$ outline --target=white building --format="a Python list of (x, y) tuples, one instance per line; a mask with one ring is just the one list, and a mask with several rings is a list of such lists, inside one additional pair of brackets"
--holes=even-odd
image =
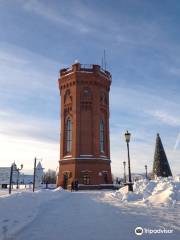
[[(10, 179), (11, 167), (0, 167), (0, 187), (5, 187), (6, 189), (7, 185), (9, 185), (10, 181)], [(16, 184), (17, 182), (17, 176), (18, 176), (17, 172), (17, 168), (15, 163), (13, 163), (13, 172), (12, 179), (12, 183)]]
[(37, 165), (36, 170), (36, 185), (39, 186), (42, 182), (42, 180), (44, 173), (43, 171), (44, 169), (41, 164), (40, 161)]
[(174, 177), (175, 181), (180, 181), (180, 174), (178, 174)]
[[(41, 182), (42, 184), (42, 179), (44, 174), (43, 169), (44, 169), (41, 164), (39, 161), (36, 167), (35, 179), (36, 187), (39, 186), (40, 186)], [(24, 174), (22, 173), (19, 178), (19, 183), (24, 184), (32, 184), (33, 182), (33, 175)]]
[[(19, 184), (32, 184), (33, 182), (33, 175), (31, 174), (32, 175), (25, 174), (20, 172), (19, 177), (19, 179), (16, 178), (18, 178), (18, 174), (16, 165), (14, 162), (12, 181), (13, 184), (17, 184), (17, 179)], [(11, 167), (0, 167), (0, 188), (7, 188), (7, 184), (8, 186), (10, 182), (10, 177)], [(41, 185), (44, 172), (43, 174), (43, 168), (40, 162), (37, 164), (36, 171), (36, 178), (35, 176), (36, 187)]]

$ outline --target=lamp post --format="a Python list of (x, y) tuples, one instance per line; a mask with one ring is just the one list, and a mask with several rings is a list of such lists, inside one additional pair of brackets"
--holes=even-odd
[(123, 161), (124, 171), (124, 183), (126, 183), (126, 163), (127, 162)]
[(18, 187), (19, 173), (20, 169), (21, 171), (23, 167), (23, 164), (21, 164), (21, 168), (17, 168), (16, 163), (15, 165), (15, 161), (11, 166), (10, 171), (10, 175), (9, 190), (9, 194), (11, 194), (12, 186), (13, 174), (14, 170), (17, 171), (18, 175), (17, 176), (17, 189)]
[(146, 178), (147, 179), (148, 179), (147, 170), (147, 165), (145, 165)]
[(125, 140), (127, 144), (128, 159), (128, 172), (129, 178), (128, 189), (129, 191), (133, 191), (133, 185), (131, 177), (131, 174), (130, 161), (129, 146), (129, 145), (131, 134), (127, 131), (125, 134)]
[(22, 163), (20, 168), (16, 168), (17, 174), (17, 187), (16, 187), (18, 190), (19, 186), (19, 173), (22, 169), (23, 168), (23, 164)]
[(34, 168), (33, 181), (33, 193), (35, 189), (35, 183), (36, 169), (36, 162), (37, 160), (35, 156), (34, 163)]
[(14, 164), (11, 165), (10, 173), (10, 177), (9, 190), (9, 194), (11, 194), (12, 184), (12, 180), (13, 172)]

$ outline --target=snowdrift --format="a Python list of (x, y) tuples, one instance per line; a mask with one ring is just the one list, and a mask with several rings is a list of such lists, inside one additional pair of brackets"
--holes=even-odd
[(180, 182), (176, 180), (175, 182), (173, 178), (157, 178), (159, 179), (149, 181), (147, 180), (140, 180), (134, 183), (134, 192), (130, 192), (129, 194), (127, 186), (120, 189), (114, 193), (112, 193), (112, 197), (117, 198), (122, 202), (127, 203), (140, 203), (150, 205), (172, 206), (177, 203), (180, 199)]

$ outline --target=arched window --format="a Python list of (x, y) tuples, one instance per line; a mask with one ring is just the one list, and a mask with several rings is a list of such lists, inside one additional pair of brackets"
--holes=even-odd
[(66, 144), (65, 143), (66, 149), (66, 153), (67, 153), (71, 152), (72, 148), (72, 123), (69, 117), (66, 122), (65, 130), (65, 134)]
[(107, 105), (107, 97), (105, 93), (103, 92), (101, 92), (100, 97), (100, 103), (106, 105)]
[(104, 123), (102, 119), (100, 122), (100, 152), (104, 152)]
[(71, 93), (69, 89), (67, 89), (64, 96), (64, 103), (67, 104), (71, 102), (72, 102), (72, 98)]

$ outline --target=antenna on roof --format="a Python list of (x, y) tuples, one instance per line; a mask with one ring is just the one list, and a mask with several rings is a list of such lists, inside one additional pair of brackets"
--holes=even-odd
[(104, 69), (106, 70), (107, 65), (106, 60), (106, 52), (104, 48)]
[(104, 68), (104, 58), (102, 57), (101, 67)]
[(106, 52), (104, 48), (102, 59), (101, 62), (101, 66), (105, 71), (107, 69), (107, 65), (106, 56)]

